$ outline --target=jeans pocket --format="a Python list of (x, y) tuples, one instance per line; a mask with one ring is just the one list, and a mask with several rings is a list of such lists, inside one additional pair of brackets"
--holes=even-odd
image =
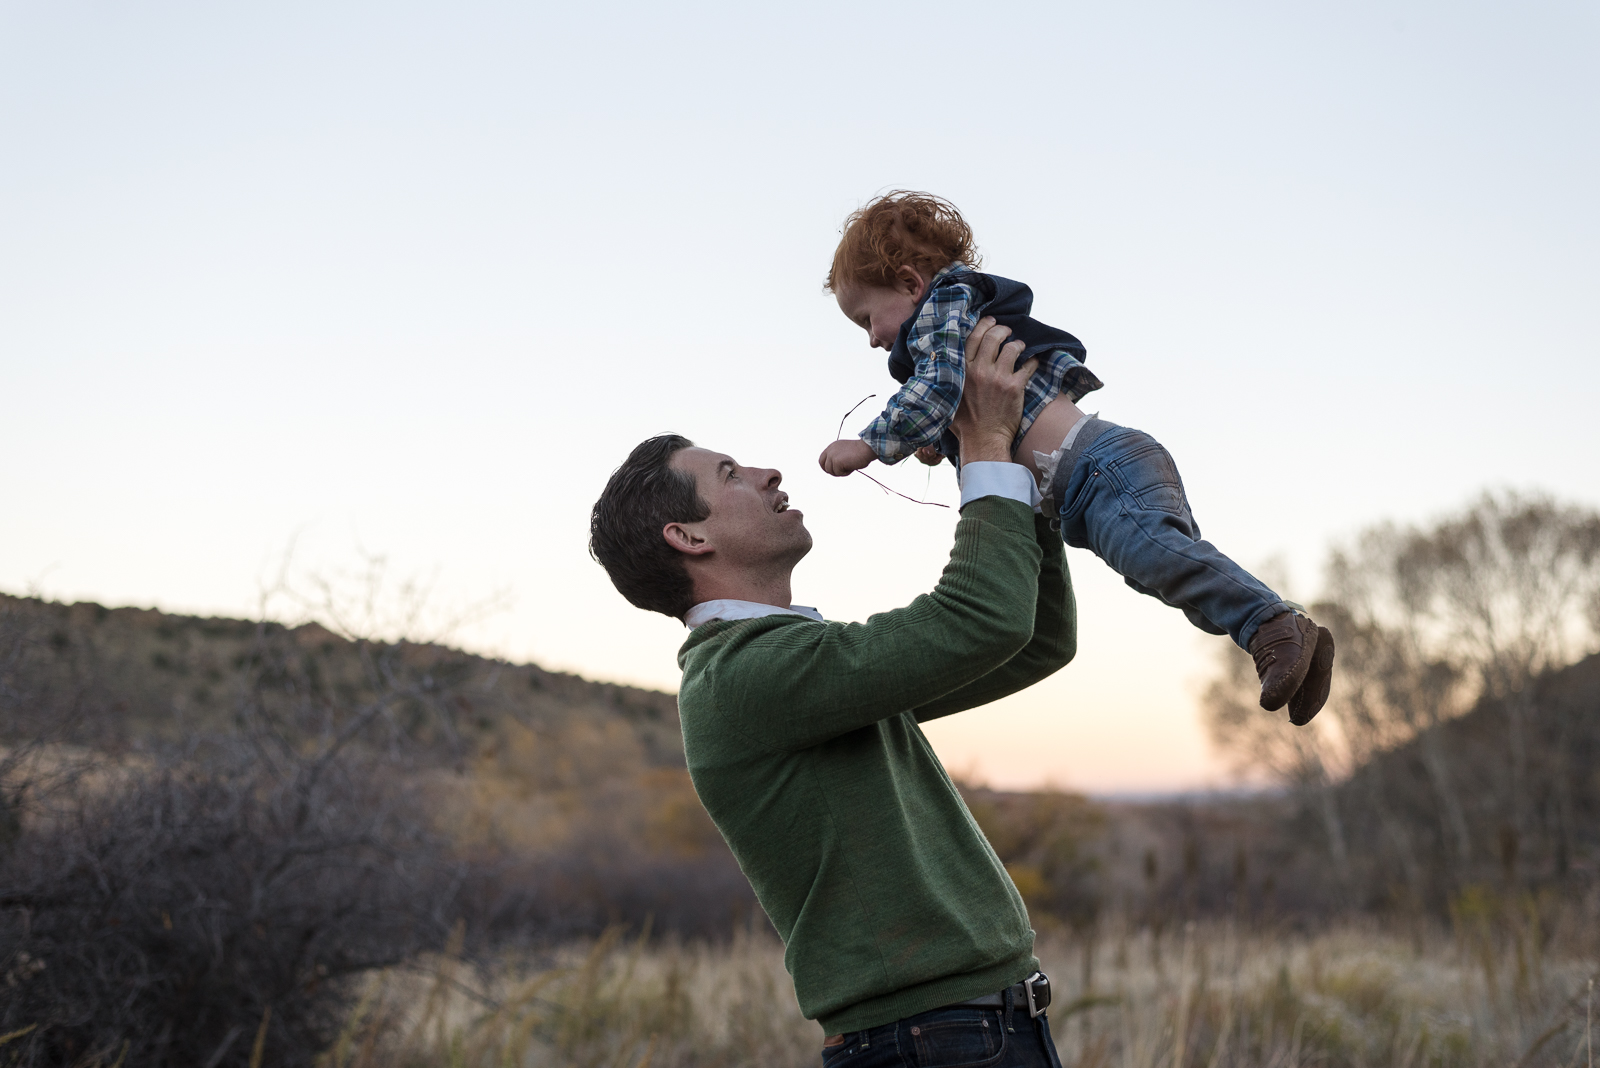
[(857, 1036), (847, 1035), (845, 1042), (831, 1046), (825, 1046), (821, 1052), (821, 1057), (824, 1068), (834, 1065), (840, 1065), (849, 1062), (849, 1056), (856, 1051), (856, 1043), (852, 1040)]
[(886, 1068), (891, 1065), (897, 1066), (901, 1064), (892, 1040), (886, 1043), (867, 1044), (871, 1033), (864, 1031), (845, 1034), (845, 1042), (832, 1046), (825, 1046), (821, 1053), (822, 1065), (826, 1068)]
[(1006, 1043), (1004, 1033), (996, 1014), (978, 1010), (918, 1021), (908, 1028), (918, 1068), (976, 1068), (997, 1062), (1004, 1056)]
[(1107, 469), (1115, 479), (1121, 490), (1138, 508), (1184, 517), (1188, 516), (1188, 505), (1180, 476), (1170, 455), (1159, 443), (1145, 435), (1146, 441), (1106, 464)]

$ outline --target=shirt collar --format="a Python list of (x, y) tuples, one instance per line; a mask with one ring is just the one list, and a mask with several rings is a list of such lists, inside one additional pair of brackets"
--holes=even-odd
[(759, 618), (777, 614), (797, 615), (820, 622), (825, 621), (816, 608), (796, 605), (786, 608), (760, 603), (734, 599), (719, 599), (696, 604), (684, 616), (685, 625), (692, 629), (716, 620), (738, 620)]

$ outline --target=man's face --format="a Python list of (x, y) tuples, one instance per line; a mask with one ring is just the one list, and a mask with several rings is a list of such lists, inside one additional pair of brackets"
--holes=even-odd
[(794, 566), (812, 547), (812, 537), (803, 524), (803, 513), (788, 506), (788, 494), (779, 490), (782, 477), (778, 470), (745, 467), (724, 454), (695, 446), (677, 451), (672, 458), (670, 466), (694, 477), (700, 498), (709, 506), (710, 516), (699, 524), (685, 524), (698, 528), (722, 563), (739, 567), (775, 565)]

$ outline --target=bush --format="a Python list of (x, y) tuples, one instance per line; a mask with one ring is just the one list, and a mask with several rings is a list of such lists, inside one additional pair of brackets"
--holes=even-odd
[(350, 979), (367, 969), (391, 965), (424, 948), (442, 945), (453, 882), (436, 846), (369, 766), (331, 761), (279, 771), (260, 766), (205, 771), (101, 769), (35, 800), (0, 859), (0, 968), (6, 987), (0, 1008), (0, 1034), (32, 1027), (15, 1041), (8, 1064), (245, 1065), (263, 1026), (267, 1064), (306, 1065), (333, 1040), (350, 1007)]

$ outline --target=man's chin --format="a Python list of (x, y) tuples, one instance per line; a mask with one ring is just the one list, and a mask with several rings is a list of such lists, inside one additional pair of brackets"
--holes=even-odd
[(813, 539), (811, 534), (805, 526), (802, 519), (798, 526), (796, 541), (797, 554), (795, 558), (798, 560), (809, 552), (813, 546)]

